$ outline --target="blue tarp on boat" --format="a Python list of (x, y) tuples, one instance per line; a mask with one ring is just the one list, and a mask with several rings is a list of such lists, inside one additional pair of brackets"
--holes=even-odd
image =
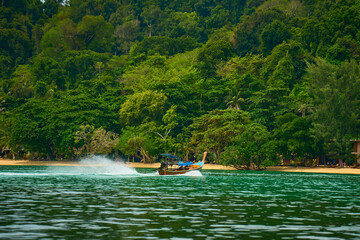
[(181, 166), (189, 166), (194, 164), (191, 162), (179, 162), (178, 165)]

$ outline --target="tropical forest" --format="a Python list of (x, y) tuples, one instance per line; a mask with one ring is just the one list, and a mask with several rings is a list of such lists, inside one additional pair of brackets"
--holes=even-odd
[(357, 164), (352, 142), (360, 137), (360, 0), (79, 0), (1, 0), (0, 7), (0, 156), (18, 159), (74, 160), (89, 155), (104, 155), (114, 159), (130, 161), (155, 162), (161, 153), (171, 153), (188, 160), (201, 158), (203, 152), (208, 151), (208, 162), (244, 168), (259, 169), (284, 162), (306, 166), (322, 163)]

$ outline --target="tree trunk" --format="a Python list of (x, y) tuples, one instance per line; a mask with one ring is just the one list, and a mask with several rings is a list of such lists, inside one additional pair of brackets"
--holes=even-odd
[(261, 163), (257, 163), (256, 166), (257, 166), (257, 170), (261, 170)]
[(343, 168), (344, 166), (343, 159), (339, 159), (339, 164), (340, 168)]
[(150, 161), (151, 163), (151, 158), (147, 155), (145, 150), (144, 150), (141, 146), (140, 151), (141, 156), (142, 154), (143, 160), (145, 163)]

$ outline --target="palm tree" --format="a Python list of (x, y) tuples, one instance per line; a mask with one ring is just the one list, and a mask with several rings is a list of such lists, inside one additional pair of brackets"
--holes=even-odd
[(238, 89), (232, 88), (228, 96), (226, 98), (226, 100), (225, 100), (228, 107), (228, 109), (232, 109), (241, 110), (241, 104), (245, 102), (245, 101), (241, 96), (241, 90), (236, 90)]

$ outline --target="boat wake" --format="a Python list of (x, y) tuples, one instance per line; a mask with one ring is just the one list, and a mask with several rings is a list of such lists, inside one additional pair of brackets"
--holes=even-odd
[[(88, 167), (80, 169), (88, 174), (99, 174), (112, 175), (135, 176), (150, 177), (159, 176), (155, 169), (150, 172), (145, 173), (139, 172), (134, 168), (126, 165), (122, 162), (115, 162), (102, 156), (94, 156), (89, 158), (83, 159), (79, 162), (83, 165)], [(192, 171), (178, 175), (180, 176), (203, 176), (200, 171), (196, 170)]]
[(191, 171), (184, 174), (182, 175), (187, 176), (194, 176), (198, 177), (203, 176), (201, 172), (197, 170), (193, 171)]

